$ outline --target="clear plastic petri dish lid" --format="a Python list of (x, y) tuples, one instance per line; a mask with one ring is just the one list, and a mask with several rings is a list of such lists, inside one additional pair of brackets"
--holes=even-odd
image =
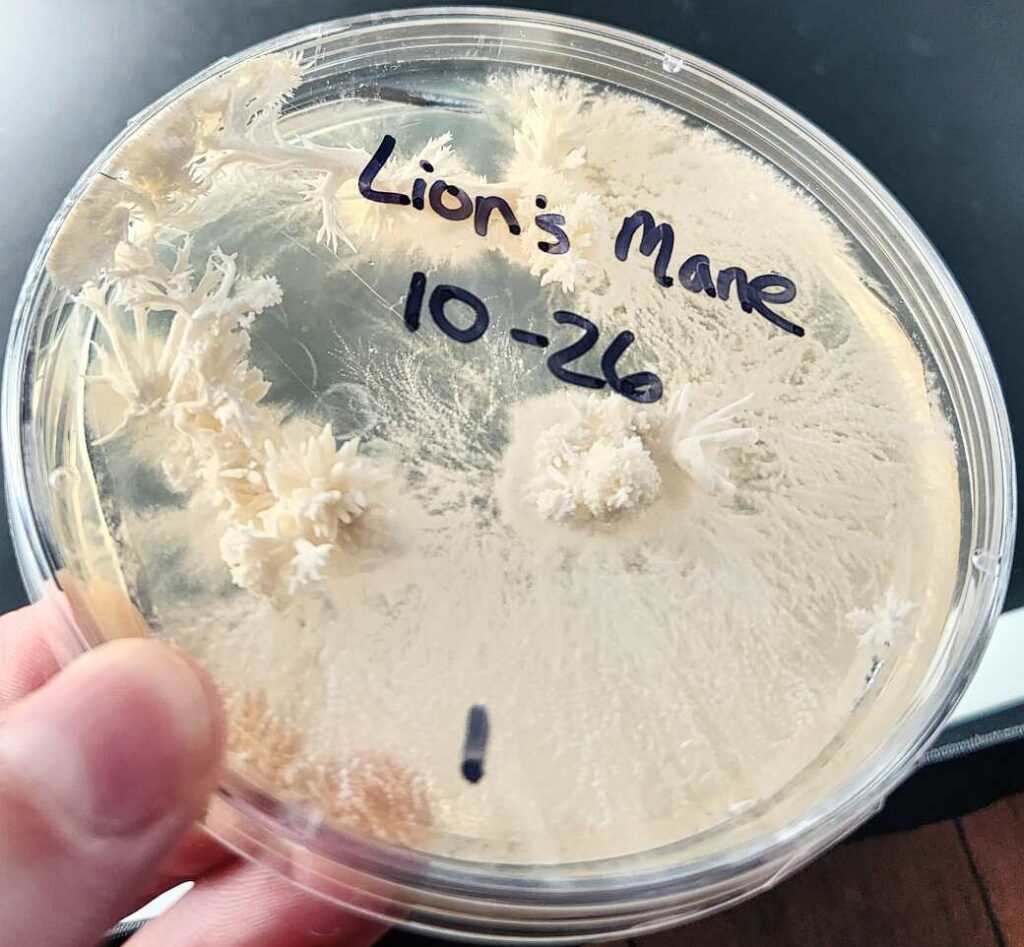
[(1016, 508), (1007, 416), (989, 358), (961, 292), (917, 227), (865, 170), (816, 129), (762, 92), (691, 54), (593, 23), (533, 13), (462, 8), (364, 16), (298, 31), (218, 63), (138, 116), (82, 177), (41, 242), (17, 309), (4, 378), (3, 445), (12, 527), (26, 586), (65, 616), (64, 658), (121, 634), (155, 635), (195, 654), (221, 686), (230, 719), (229, 767), (206, 820), (215, 836), (322, 896), (414, 928), (485, 940), (582, 940), (657, 928), (724, 906), (775, 882), (868, 817), (917, 760), (970, 678), (1005, 592)]

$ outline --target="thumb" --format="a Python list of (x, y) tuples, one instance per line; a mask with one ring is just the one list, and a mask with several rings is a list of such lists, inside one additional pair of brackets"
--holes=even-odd
[(127, 912), (168, 850), (200, 815), (216, 782), (225, 731), (219, 701), (211, 681), (187, 657), (156, 641), (135, 639), (109, 643), (83, 656), (36, 692), (0, 716), (0, 945), (79, 946), (94, 942), (110, 924)]

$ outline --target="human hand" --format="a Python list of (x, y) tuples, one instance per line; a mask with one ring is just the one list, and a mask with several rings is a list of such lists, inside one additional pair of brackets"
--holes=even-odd
[(235, 858), (195, 825), (217, 781), (226, 736), (220, 699), (206, 674), (181, 652), (154, 640), (128, 639), (103, 644), (60, 671), (48, 645), (45, 607), (31, 606), (0, 618), (0, 947), (85, 947), (98, 941), (107, 928), (157, 894), (186, 879), (197, 882), (183, 900), (131, 937), (130, 947), (305, 947), (310, 944), (364, 947), (381, 937), (383, 926), (316, 899), (263, 868)]

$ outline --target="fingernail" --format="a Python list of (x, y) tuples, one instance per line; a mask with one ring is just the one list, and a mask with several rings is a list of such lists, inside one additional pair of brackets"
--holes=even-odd
[(100, 836), (129, 834), (158, 819), (165, 812), (191, 804), (199, 815), (204, 801), (215, 784), (224, 730), (219, 699), (209, 679), (183, 654), (152, 640), (124, 640), (105, 644), (81, 658), (0, 719), (0, 762), (21, 784), (29, 783), (40, 799), (84, 830)]

